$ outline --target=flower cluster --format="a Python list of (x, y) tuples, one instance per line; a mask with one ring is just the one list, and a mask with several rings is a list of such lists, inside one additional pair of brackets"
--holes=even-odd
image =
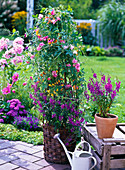
[(39, 119), (36, 117), (30, 116), (30, 115), (26, 117), (18, 116), (16, 117), (13, 123), (18, 129), (22, 129), (26, 130), (31, 131), (39, 130)]
[(112, 84), (111, 81), (111, 77), (108, 77), (106, 82), (105, 74), (101, 76), (101, 80), (100, 83), (97, 77), (96, 73), (94, 73), (93, 76), (93, 78), (90, 78), (88, 83), (87, 86), (90, 93), (90, 96), (87, 91), (84, 92), (85, 96), (87, 99), (87, 100), (91, 99), (96, 103), (99, 108), (99, 112), (100, 116), (105, 117), (107, 117), (107, 113), (108, 113), (113, 102), (115, 97), (119, 91), (121, 82), (120, 81), (116, 82), (116, 86), (114, 89)]
[(22, 103), (17, 99), (11, 99), (13, 100), (9, 100), (6, 102), (10, 103), (10, 111), (6, 113), (6, 115), (14, 118), (15, 117), (19, 115), (24, 116), (26, 116), (28, 112), (28, 111), (25, 110), (25, 106), (20, 104)]
[[(19, 67), (18, 64), (21, 64), (23, 62), (24, 58), (24, 57), (25, 56), (21, 55), (24, 49), (23, 43), (24, 45), (24, 41), (21, 37), (17, 37), (13, 42), (13, 44), (11, 45), (9, 45), (9, 40), (4, 38), (3, 37), (0, 41), (0, 51), (4, 51), (6, 52), (2, 55), (2, 59), (0, 59), (0, 63), (1, 71), (5, 72), (4, 73), (4, 83), (3, 81), (4, 88), (2, 89), (2, 93), (5, 94), (5, 95), (10, 93), (13, 86), (18, 79), (20, 74), (16, 73), (16, 70), (17, 66), (19, 71)], [(8, 80), (8, 83), (5, 83), (5, 77), (7, 82)], [(7, 84), (6, 88), (5, 85), (5, 84)], [(14, 92), (13, 89), (12, 92)]]

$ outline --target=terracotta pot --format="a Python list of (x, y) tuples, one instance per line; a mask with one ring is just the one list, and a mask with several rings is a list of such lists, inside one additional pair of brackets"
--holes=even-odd
[(99, 116), (99, 114), (96, 114), (95, 117), (96, 125), (98, 136), (98, 138), (102, 139), (105, 138), (112, 138), (118, 119), (118, 116), (112, 114), (108, 114), (109, 116), (109, 118), (104, 118)]

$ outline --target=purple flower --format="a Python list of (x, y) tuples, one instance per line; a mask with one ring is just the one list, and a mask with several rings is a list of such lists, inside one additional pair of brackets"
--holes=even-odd
[(93, 75), (94, 78), (97, 78), (97, 76), (95, 72)]
[(111, 91), (112, 93), (112, 84), (107, 83), (105, 86), (106, 91), (110, 93)]
[(61, 109), (64, 109), (65, 108), (65, 104), (62, 104), (61, 107)]
[(116, 91), (114, 90), (111, 95), (111, 99), (113, 100), (116, 95)]
[(60, 122), (63, 118), (63, 116), (59, 116), (59, 120)]
[(56, 117), (56, 114), (52, 114), (52, 118)]
[(117, 92), (119, 92), (121, 82), (117, 82), (119, 83), (116, 82), (116, 88)]
[(4, 123), (4, 120), (2, 119), (0, 119), (0, 123)]

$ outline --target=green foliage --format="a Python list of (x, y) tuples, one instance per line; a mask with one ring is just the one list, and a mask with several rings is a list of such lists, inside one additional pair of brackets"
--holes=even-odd
[(87, 46), (84, 45), (80, 47), (82, 48), (81, 49), (84, 55), (91, 56), (105, 56), (106, 54), (105, 50), (103, 49), (105, 48), (100, 48), (99, 46), (95, 46), (85, 45)]
[(117, 44), (119, 40), (124, 40), (125, 38), (125, 4), (120, 4), (120, 3), (115, 1), (115, 0), (112, 1), (102, 7), (98, 12), (98, 16), (100, 23), (101, 27), (101, 31), (105, 34), (103, 35), (107, 35), (113, 39), (115, 44)]
[(31, 143), (35, 145), (43, 144), (43, 132), (40, 131), (40, 132), (35, 131), (37, 132), (35, 132), (31, 131), (31, 132), (23, 130), (19, 130), (12, 125), (8, 124), (1, 124), (0, 122), (0, 139), (4, 139), (16, 141), (20, 141), (19, 140), (24, 142)]
[(118, 47), (110, 47), (105, 50), (106, 51), (106, 55), (109, 56), (122, 56), (123, 54), (123, 50)]
[(38, 4), (42, 5), (44, 7), (50, 7), (48, 6), (56, 7), (60, 5), (61, 4), (65, 6), (65, 8), (68, 8), (70, 6), (73, 10), (74, 16), (73, 14), (74, 18), (78, 19), (82, 19), (91, 18), (92, 15), (90, 14), (91, 8), (92, 0), (78, 0), (80, 1), (76, 0), (57, 0), (59, 1), (51, 0), (47, 1), (43, 0), (40, 0), (35, 2), (35, 6), (37, 6), (36, 9), (40, 9), (38, 8)]

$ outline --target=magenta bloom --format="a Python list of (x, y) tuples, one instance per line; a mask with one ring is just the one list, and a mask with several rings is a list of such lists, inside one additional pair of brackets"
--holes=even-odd
[(97, 76), (95, 72), (93, 75), (94, 78), (97, 78)]
[(77, 61), (75, 58), (72, 60), (72, 64), (73, 62), (74, 64), (78, 62)]
[(47, 80), (50, 81), (51, 79), (49, 76)]
[(2, 89), (2, 93), (6, 95), (10, 93), (11, 91), (10, 86), (5, 87), (7, 88)]
[(24, 86), (28, 83), (26, 82), (24, 82), (23, 85)]
[(15, 90), (12, 90), (13, 93), (15, 93)]
[(119, 83), (116, 82), (116, 88), (117, 92), (119, 92), (121, 82), (117, 82)]
[(32, 76), (30, 76), (30, 79), (33, 80)]
[(112, 84), (107, 83), (105, 86), (106, 91), (110, 93), (112, 90)]
[(66, 64), (67, 67), (71, 67), (71, 64)]
[(0, 119), (0, 123), (4, 123), (4, 120), (2, 119)]
[(12, 77), (13, 82), (16, 82), (18, 80), (19, 76), (18, 72), (17, 74), (16, 72)]
[(57, 75), (56, 71), (52, 71), (52, 76), (56, 78), (57, 76)]
[(53, 9), (51, 13), (51, 15), (55, 15), (55, 10)]
[(57, 19), (57, 21), (60, 21), (61, 20), (58, 16)]

